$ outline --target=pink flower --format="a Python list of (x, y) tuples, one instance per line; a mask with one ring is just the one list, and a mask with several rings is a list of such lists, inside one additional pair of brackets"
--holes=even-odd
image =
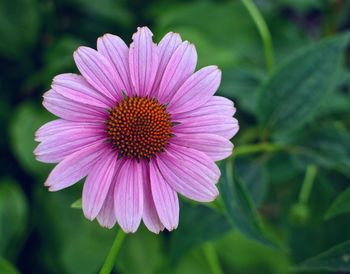
[(196, 201), (205, 202), (213, 201), (218, 195), (217, 184), (220, 172), (215, 162), (231, 155), (233, 146), (230, 140), (238, 130), (238, 122), (233, 116), (235, 109), (233, 104), (230, 100), (214, 95), (221, 81), (221, 71), (215, 66), (205, 67), (195, 72), (197, 57), (195, 47), (187, 41), (183, 42), (178, 34), (168, 33), (158, 45), (152, 42), (152, 32), (146, 27), (141, 27), (133, 36), (133, 41), (129, 48), (118, 36), (107, 34), (97, 40), (97, 50), (81, 46), (74, 54), (74, 58), (81, 75), (71, 74), (62, 74), (55, 77), (50, 90), (44, 94), (44, 108), (60, 118), (44, 125), (36, 132), (36, 140), (41, 142), (35, 150), (37, 160), (48, 163), (58, 163), (45, 182), (50, 191), (57, 191), (70, 186), (87, 176), (83, 189), (82, 202), (84, 215), (91, 220), (96, 218), (101, 225), (110, 228), (117, 222), (125, 232), (135, 232), (142, 220), (150, 231), (157, 233), (163, 229), (172, 230), (178, 226), (179, 212), (179, 202), (177, 193)]

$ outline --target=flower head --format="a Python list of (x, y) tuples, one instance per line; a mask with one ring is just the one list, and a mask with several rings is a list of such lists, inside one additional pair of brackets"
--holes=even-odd
[(90, 221), (96, 218), (101, 225), (110, 228), (117, 222), (125, 232), (135, 232), (142, 219), (149, 230), (157, 233), (165, 228), (169, 230), (175, 229), (178, 225), (179, 209), (178, 193), (195, 201), (208, 202), (214, 200), (219, 193), (216, 186), (220, 173), (215, 161), (228, 157), (232, 152), (233, 146), (230, 140), (238, 130), (237, 120), (232, 117), (235, 111), (234, 105), (230, 100), (214, 95), (220, 84), (221, 72), (216, 66), (205, 67), (195, 72), (197, 57), (195, 47), (187, 41), (183, 42), (178, 34), (169, 33), (157, 44), (153, 43), (151, 31), (146, 27), (141, 27), (133, 36), (133, 41), (129, 48), (118, 36), (107, 34), (97, 40), (97, 50), (81, 46), (74, 54), (74, 58), (81, 75), (71, 74), (62, 74), (55, 77), (50, 90), (44, 94), (43, 106), (59, 118), (44, 125), (36, 132), (36, 140), (40, 142), (34, 152), (39, 161), (50, 163), (58, 163), (45, 182), (51, 192), (71, 186), (86, 176), (82, 197), (83, 212)]

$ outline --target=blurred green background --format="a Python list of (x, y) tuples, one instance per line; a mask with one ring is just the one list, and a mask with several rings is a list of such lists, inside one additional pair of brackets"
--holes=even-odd
[(167, 31), (179, 32), (183, 38), (195, 44), (199, 55), (199, 67), (216, 63), (224, 72), (219, 94), (235, 100), (241, 130), (235, 138), (235, 157), (221, 162), (220, 200), (211, 205), (197, 205), (183, 199), (179, 229), (171, 233), (152, 234), (142, 226), (135, 235), (128, 235), (116, 262), (115, 273), (128, 274), (227, 274), (274, 274), (314, 272), (319, 273), (350, 273), (350, 188), (350, 88), (349, 55), (350, 0), (256, 0), (255, 3), (266, 21), (273, 41), (275, 64), (266, 67), (263, 45), (257, 28), (242, 1), (128, 0), (0, 0), (0, 139), (1, 153), (0, 176), (0, 274), (28, 273), (77, 274), (97, 273), (111, 245), (118, 228), (107, 230), (84, 219), (81, 210), (69, 206), (81, 196), (81, 183), (57, 193), (49, 193), (42, 185), (52, 165), (37, 163), (33, 155), (35, 130), (45, 122), (54, 118), (41, 106), (43, 92), (49, 89), (52, 78), (59, 73), (76, 71), (71, 54), (80, 45), (95, 47), (97, 37), (109, 32), (120, 36), (129, 43), (136, 27), (146, 25), (151, 28), (158, 42)]

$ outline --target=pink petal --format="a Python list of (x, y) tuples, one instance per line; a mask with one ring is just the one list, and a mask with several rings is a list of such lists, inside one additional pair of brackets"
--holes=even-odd
[(88, 175), (86, 180), (84, 184), (82, 198), (82, 206), (85, 217), (92, 220), (97, 216), (101, 209), (103, 205), (107, 195), (108, 191), (113, 180), (116, 172), (116, 168), (120, 162), (119, 161), (117, 165), (117, 155), (116, 151), (112, 150), (107, 150), (102, 154), (100, 159), (93, 167)]
[(189, 76), (192, 75), (195, 69), (197, 61), (197, 55), (195, 47), (191, 44), (189, 42), (185, 41), (176, 49), (169, 61), (165, 70), (159, 87), (158, 96), (158, 100), (162, 103), (168, 103), (174, 94)]
[(136, 232), (141, 220), (143, 211), (143, 176), (140, 164), (139, 164), (134, 160), (127, 160), (123, 165), (120, 170), (118, 174), (115, 188), (114, 201), (115, 211), (118, 223), (125, 232)]
[(137, 95), (142, 97), (150, 95), (153, 85), (157, 71), (158, 65), (158, 57), (157, 46), (152, 42), (152, 38), (153, 34), (147, 27), (138, 28), (138, 30), (133, 36), (133, 42), (130, 46), (129, 55), (129, 66), (130, 70), (131, 78), (135, 91)]
[(110, 186), (105, 200), (100, 211), (97, 216), (97, 219), (100, 225), (104, 227), (111, 228), (115, 225), (116, 221), (116, 217), (114, 207), (114, 195), (115, 183), (117, 182), (113, 182)]
[[(69, 125), (60, 128), (65, 128), (64, 131), (57, 132), (46, 137), (42, 141), (37, 147), (34, 151), (37, 160), (42, 162), (51, 163), (56, 163), (61, 161), (65, 158), (73, 153), (82, 149), (99, 140), (102, 142), (105, 138), (104, 128), (99, 126), (99, 128), (94, 125), (87, 127), (77, 126), (79, 127), (69, 127)], [(64, 121), (68, 124), (70, 124), (73, 122)]]
[(129, 51), (128, 47), (125, 43), (120, 37), (110, 34), (106, 34), (99, 38), (97, 44), (97, 48), (100, 53), (109, 60), (111, 64), (113, 64), (115, 70), (117, 75), (116, 81), (118, 82), (118, 86), (129, 96), (133, 96), (134, 94), (131, 82), (129, 70), (129, 59), (128, 61)]
[(49, 122), (45, 124), (38, 129), (35, 134), (35, 140), (38, 141), (44, 141), (44, 140), (62, 132), (63, 132), (76, 129), (80, 129), (84, 131), (85, 129), (90, 130), (95, 129), (103, 129), (105, 128), (104, 124), (100, 123), (92, 123), (74, 122), (61, 119), (57, 119)]
[(160, 171), (166, 181), (173, 189), (186, 197), (197, 201), (204, 202), (212, 201), (218, 196), (218, 191), (215, 185), (220, 177), (220, 171), (213, 161), (204, 153), (193, 149), (180, 147), (172, 144), (168, 146), (166, 153), (161, 154), (156, 159)]
[(142, 169), (143, 177), (143, 188), (144, 196), (143, 217), (143, 221), (147, 228), (151, 231), (158, 234), (158, 233), (164, 229), (164, 227), (160, 220), (156, 210), (153, 198), (151, 188), (150, 175), (149, 168), (150, 170), (149, 164), (143, 161), (140, 164)]
[(77, 51), (74, 52), (74, 59), (77, 66), (79, 70), (84, 77), (94, 88), (102, 93), (107, 97), (114, 101), (118, 101), (122, 100), (122, 88), (118, 84), (116, 71), (107, 59), (101, 54), (95, 50), (87, 47), (79, 47)]
[(171, 139), (171, 143), (187, 148), (192, 148), (197, 150), (203, 152), (215, 161), (218, 161), (226, 158), (232, 154), (233, 145), (230, 141), (223, 137), (215, 134), (206, 134), (203, 133), (199, 134), (177, 134), (176, 137)]
[(215, 66), (209, 66), (203, 68), (195, 73), (190, 77), (186, 80), (176, 93), (170, 102), (168, 107), (168, 111), (172, 113), (177, 113), (186, 112), (197, 108), (205, 104), (214, 94), (218, 88), (220, 84), (221, 78), (221, 71)]
[(82, 149), (72, 154), (59, 163), (51, 172), (45, 183), (46, 186), (48, 186), (50, 191), (56, 191), (70, 186), (74, 184), (86, 176), (90, 171), (93, 166), (99, 158), (104, 150), (106, 149), (106, 145), (99, 141), (89, 146)]
[(76, 74), (70, 73), (65, 73), (57, 76), (53, 79), (52, 88), (54, 90), (58, 93), (67, 98), (78, 103), (99, 107), (104, 109), (109, 108), (114, 105), (114, 102), (96, 90), (81, 76)]
[(43, 101), (43, 106), (49, 111), (55, 115), (66, 120), (80, 122), (103, 122), (108, 117), (108, 113), (104, 109), (75, 102), (61, 95), (53, 90), (48, 90), (43, 96), (44, 100)]
[(227, 116), (211, 114), (212, 115), (207, 115), (174, 119), (174, 121), (181, 123), (173, 127), (173, 132), (175, 135), (179, 133), (186, 134), (206, 133), (219, 135), (225, 138), (230, 139), (238, 132), (239, 127), (238, 122), (235, 118)]
[(151, 95), (154, 97), (157, 95), (157, 90), (158, 92), (159, 85), (169, 61), (175, 51), (182, 41), (180, 35), (176, 33), (168, 32), (158, 44), (159, 64), (156, 76)]
[(159, 217), (164, 226), (170, 231), (177, 228), (179, 220), (179, 203), (177, 194), (170, 186), (165, 180), (160, 171), (157, 164), (155, 160), (150, 160), (150, 178), (152, 194), (156, 209)]
[(224, 97), (218, 96), (212, 96), (205, 104), (200, 107), (190, 111), (182, 113), (173, 114), (172, 116), (174, 120), (178, 119), (179, 118), (194, 117), (208, 115), (218, 115), (222, 116), (223, 115), (232, 117), (235, 114), (236, 110), (232, 101)]

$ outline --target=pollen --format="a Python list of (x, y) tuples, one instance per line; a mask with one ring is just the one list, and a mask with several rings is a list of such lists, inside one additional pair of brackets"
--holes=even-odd
[(170, 114), (166, 111), (166, 106), (161, 104), (155, 99), (151, 99), (144, 97), (126, 97), (124, 100), (118, 103), (110, 110), (110, 114), (106, 122), (107, 140), (118, 150), (119, 156), (126, 156), (130, 158), (141, 159), (150, 159), (158, 153), (164, 151), (165, 147), (172, 135), (171, 131), (172, 127)]

